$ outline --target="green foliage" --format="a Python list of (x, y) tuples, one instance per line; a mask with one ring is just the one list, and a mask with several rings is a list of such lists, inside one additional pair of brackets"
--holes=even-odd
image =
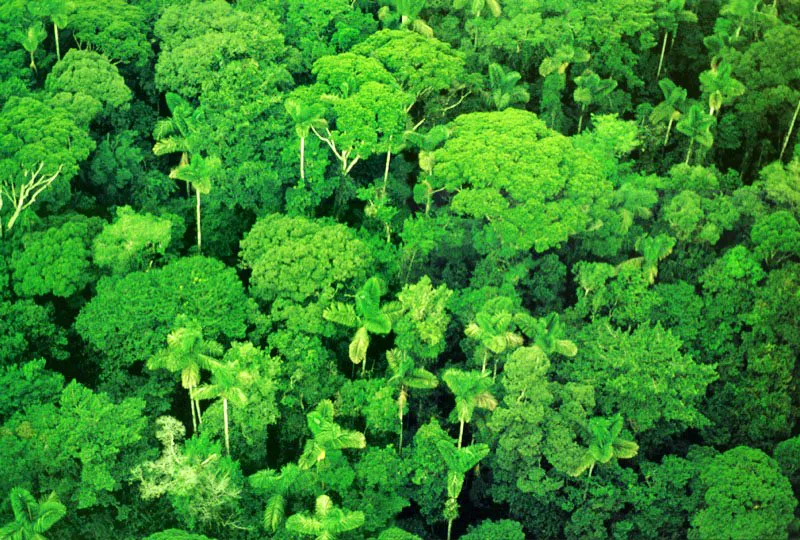
[(91, 247), (92, 240), (100, 231), (102, 221), (97, 218), (89, 218), (79, 215), (73, 215), (61, 225), (55, 224), (43, 231), (32, 232), (22, 235), (20, 240), (24, 248), (13, 253), (10, 263), (14, 290), (20, 296), (52, 295), (66, 298), (80, 292), (95, 279), (95, 272), (92, 266)]
[[(0, 481), (0, 488), (5, 491), (22, 482), (36, 482), (40, 489), (58, 491), (69, 508), (83, 509), (119, 503), (120, 492), (127, 477), (127, 471), (138, 458), (147, 420), (142, 414), (145, 407), (144, 400), (136, 398), (126, 399), (116, 405), (106, 394), (97, 393), (73, 381), (62, 390), (56, 404), (47, 403), (30, 407), (23, 412), (15, 415), (0, 428), (0, 461), (5, 464), (4, 474)], [(101, 430), (97, 429), (98, 424), (105, 427)]]
[(115, 274), (123, 274), (133, 271), (143, 270), (153, 265), (159, 258), (164, 256), (172, 238), (173, 223), (167, 218), (161, 218), (148, 213), (139, 214), (128, 206), (116, 208), (116, 218), (112, 223), (104, 226), (102, 232), (96, 236), (93, 242), (93, 259), (95, 264), (102, 268), (106, 268)]
[(328, 495), (320, 495), (316, 500), (314, 514), (310, 515), (302, 513), (293, 515), (288, 518), (286, 524), (286, 529), (302, 536), (313, 536), (318, 540), (334, 540), (341, 534), (357, 529), (363, 525), (365, 520), (363, 512), (337, 508)]
[[(777, 463), (771, 458), (759, 450), (745, 447), (737, 447), (715, 457), (701, 472), (700, 479), (704, 489), (703, 505), (691, 519), (692, 528), (689, 532), (689, 538), (753, 538), (786, 537), (797, 502), (793, 495), (789, 481), (782, 475)], [(722, 518), (726, 526), (721, 528)]]
[(0, 537), (4, 538), (25, 540), (29, 539), (42, 540), (47, 539), (43, 534), (55, 525), (66, 513), (66, 507), (60, 502), (56, 493), (52, 492), (47, 496), (38, 501), (25, 488), (16, 487), (11, 490), (9, 497), (15, 520), (0, 529)]
[(518, 522), (510, 520), (501, 520), (497, 521), (485, 520), (478, 525), (470, 528), (466, 535), (459, 537), (465, 540), (524, 540), (525, 536), (522, 527)]
[(0, 301), (0, 365), (25, 362), (42, 357), (57, 360), (63, 360), (68, 357), (66, 347), (68, 342), (64, 330), (54, 323), (52, 306), (44, 307), (28, 299), (14, 302)]
[(0, 367), (0, 382), (6, 390), (0, 399), (0, 422), (4, 422), (11, 417), (14, 412), (33, 406), (53, 402), (64, 386), (64, 377), (59, 373), (45, 369), (45, 359), (38, 359), (28, 362)]

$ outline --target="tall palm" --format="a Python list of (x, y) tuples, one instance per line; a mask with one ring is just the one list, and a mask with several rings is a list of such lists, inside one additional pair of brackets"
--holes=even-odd
[(569, 357), (574, 357), (577, 353), (577, 346), (573, 341), (564, 339), (564, 326), (557, 313), (552, 313), (542, 318), (536, 318), (532, 317), (526, 313), (517, 313), (514, 318), (515, 322), (523, 332), (526, 335), (533, 340), (533, 345), (537, 347), (547, 355), (558, 354)]
[(521, 78), (520, 72), (510, 71), (506, 72), (500, 64), (492, 63), (489, 67), (489, 79), (491, 94), (491, 101), (497, 110), (502, 110), (514, 104), (518, 103), (523, 104), (528, 102), (530, 98), (529, 92), (522, 87), (517, 85)]
[(226, 451), (230, 456), (229, 425), (228, 404), (238, 407), (243, 407), (248, 401), (247, 388), (253, 384), (255, 379), (252, 373), (244, 369), (236, 362), (220, 362), (213, 359), (209, 364), (212, 374), (212, 379), (209, 384), (205, 384), (193, 390), (192, 397), (197, 400), (212, 399), (221, 399), (223, 406), (224, 431)]
[(458, 448), (462, 447), (464, 425), (472, 420), (473, 414), (476, 408), (485, 409), (492, 411), (497, 407), (498, 402), (489, 390), (493, 382), (486, 376), (474, 371), (467, 372), (456, 369), (447, 369), (442, 376), (442, 379), (454, 395), (455, 399), (455, 407), (454, 412), (460, 425), (459, 429)]
[(28, 27), (25, 32), (18, 30), (11, 32), (9, 37), (14, 41), (18, 43), (29, 53), (30, 61), (29, 67), (36, 73), (38, 72), (34, 57), (35, 53), (38, 49), (39, 45), (46, 39), (47, 33), (43, 25), (40, 23)]
[(424, 19), (420, 18), (420, 13), (425, 7), (427, 0), (391, 0), (390, 3), (394, 8), (393, 10), (389, 5), (384, 5), (378, 12), (379, 19), (385, 24), (390, 24), (395, 22), (399, 23), (400, 28), (408, 29), (418, 33), (423, 36), (429, 38), (433, 37), (434, 33), (432, 28)]
[(581, 132), (584, 114), (590, 105), (595, 105), (608, 96), (616, 89), (618, 83), (612, 79), (602, 79), (594, 72), (590, 70), (586, 70), (583, 74), (575, 78), (576, 88), (573, 95), (575, 101), (581, 104), (581, 113), (579, 118), (578, 133)]
[(622, 438), (621, 433), (623, 426), (623, 418), (618, 414), (610, 418), (596, 417), (589, 420), (587, 428), (589, 445), (580, 463), (569, 473), (573, 476), (579, 476), (588, 469), (590, 479), (594, 468), (598, 464), (604, 464), (614, 459), (630, 459), (637, 455), (639, 447), (636, 442)]
[(659, 86), (664, 96), (664, 100), (655, 107), (651, 113), (649, 119), (652, 125), (666, 120), (668, 122), (667, 129), (663, 145), (667, 146), (673, 124), (677, 120), (681, 117), (687, 98), (687, 91), (677, 85), (669, 79), (664, 79), (659, 81)]
[(314, 514), (310, 515), (303, 513), (290, 516), (286, 522), (286, 530), (305, 536), (314, 536), (316, 540), (335, 540), (340, 534), (357, 529), (365, 523), (365, 517), (363, 512), (337, 508), (328, 495), (320, 495), (316, 500)]
[(732, 77), (732, 67), (730, 63), (724, 61), (718, 64), (712, 64), (711, 69), (701, 73), (699, 77), (703, 93), (708, 95), (709, 110), (709, 114), (713, 116), (716, 115), (724, 104), (729, 104), (736, 98), (744, 94), (745, 90), (745, 86), (739, 81)]
[(358, 328), (349, 346), (349, 358), (354, 365), (362, 364), (362, 374), (366, 373), (366, 354), (370, 342), (369, 334), (388, 334), (392, 327), (392, 321), (380, 306), (380, 298), (386, 293), (386, 285), (380, 277), (372, 277), (356, 292), (354, 304), (346, 304), (338, 302), (323, 310), (323, 319), (351, 328)]
[(202, 416), (199, 401), (192, 397), (192, 391), (199, 385), (201, 378), (201, 368), (208, 369), (212, 361), (222, 354), (222, 348), (218, 343), (204, 339), (202, 328), (198, 322), (185, 316), (180, 316), (176, 322), (176, 328), (167, 336), (167, 346), (147, 361), (147, 368), (152, 369), (166, 369), (172, 373), (181, 372), (181, 385), (189, 393), (193, 430), (197, 431), (197, 424), (202, 422)]
[(307, 440), (303, 453), (300, 457), (298, 463), (300, 469), (307, 470), (314, 466), (318, 466), (327, 456), (328, 452), (333, 450), (352, 449), (362, 449), (366, 447), (366, 439), (362, 432), (344, 429), (334, 421), (334, 410), (333, 403), (329, 400), (322, 400), (313, 411), (307, 414), (307, 425), (312, 434), (312, 439)]
[[(153, 136), (156, 141), (153, 148), (153, 153), (158, 156), (180, 153), (180, 159), (178, 167), (183, 166), (189, 163), (193, 149), (192, 136), (198, 129), (205, 119), (202, 107), (196, 109), (186, 100), (177, 94), (168, 91), (165, 96), (166, 103), (171, 113), (171, 117), (158, 120), (153, 131)], [(187, 197), (189, 187), (187, 182)]]
[(388, 365), (392, 373), (389, 383), (397, 386), (399, 390), (397, 401), (400, 427), (399, 428), (399, 437), (398, 452), (402, 453), (404, 415), (408, 399), (408, 389), (435, 389), (438, 385), (438, 379), (434, 374), (422, 368), (417, 368), (412, 357), (405, 350), (393, 349), (386, 353)]
[(207, 194), (210, 192), (212, 179), (217, 175), (221, 167), (221, 160), (215, 156), (204, 158), (199, 155), (195, 155), (190, 162), (178, 166), (170, 172), (170, 177), (187, 182), (187, 185), (191, 184), (195, 191), (196, 199), (196, 236), (198, 253), (202, 253), (201, 210), (201, 194)]
[(543, 115), (550, 116), (549, 127), (554, 128), (556, 124), (556, 117), (561, 109), (561, 95), (566, 85), (566, 71), (572, 64), (589, 62), (590, 53), (584, 49), (574, 46), (574, 36), (567, 34), (563, 43), (559, 45), (551, 55), (543, 59), (539, 67), (539, 73), (544, 78), (542, 91), (541, 108)]
[(668, 38), (671, 33), (675, 35), (681, 22), (697, 22), (698, 18), (693, 12), (685, 9), (686, 0), (666, 0), (655, 12), (654, 18), (659, 27), (663, 29), (664, 33), (656, 77), (658, 81), (662, 69), (666, 50), (666, 46)]
[(695, 142), (706, 148), (710, 148), (713, 144), (714, 138), (710, 130), (716, 123), (716, 119), (712, 116), (704, 111), (699, 105), (693, 104), (686, 115), (677, 123), (676, 128), (678, 131), (690, 138), (690, 143), (684, 163), (689, 164)]
[[(486, 9), (496, 18), (500, 17), (502, 12), (502, 8), (500, 0), (454, 0), (453, 5), (454, 9), (465, 9), (469, 11), (472, 16), (476, 19), (480, 18)], [(474, 28), (474, 46), (476, 50), (478, 46), (478, 39), (479, 33), (477, 25)]]
[(658, 273), (658, 263), (670, 255), (676, 243), (676, 239), (668, 235), (662, 234), (655, 237), (646, 236), (639, 237), (635, 243), (635, 247), (642, 255), (622, 262), (616, 268), (633, 267), (640, 268), (649, 284), (653, 284)]
[(66, 508), (59, 500), (55, 492), (51, 492), (48, 496), (36, 501), (32, 494), (22, 487), (13, 487), (10, 492), (9, 496), (15, 520), (0, 528), (0, 539), (17, 540), (46, 540), (44, 534), (57, 522), (65, 516)]
[(74, 6), (71, 2), (63, 0), (29, 0), (28, 5), (28, 9), (36, 18), (49, 18), (53, 25), (54, 39), (57, 56), (57, 60), (61, 60), (59, 36), (59, 28), (63, 29), (68, 23), (69, 17), (74, 10)]
[(323, 117), (325, 110), (324, 106), (319, 103), (308, 105), (293, 98), (288, 98), (284, 104), (285, 108), (294, 123), (296, 133), (300, 140), (300, 170), (301, 180), (305, 180), (304, 158), (305, 154), (305, 142), (312, 127), (320, 129), (328, 125)]
[(458, 498), (463, 487), (464, 479), (467, 472), (478, 464), (490, 452), (487, 444), (474, 444), (464, 448), (454, 447), (451, 440), (436, 440), (436, 446), (447, 466), (447, 500), (445, 504), (444, 515), (448, 522), (447, 540), (451, 539), (452, 522), (458, 517)]
[(496, 374), (497, 362), (497, 356), (522, 345), (523, 341), (522, 337), (513, 331), (513, 316), (508, 311), (500, 311), (493, 314), (480, 310), (476, 315), (476, 320), (468, 325), (465, 330), (465, 334), (470, 338), (479, 342), (483, 351), (481, 375), (486, 374), (488, 356), (489, 352), (495, 354), (495, 362), (494, 370)]
[(286, 499), (289, 493), (301, 478), (303, 472), (295, 463), (289, 463), (281, 468), (280, 474), (270, 469), (259, 471), (249, 477), (249, 481), (252, 487), (258, 490), (268, 492), (269, 498), (264, 509), (263, 522), (264, 528), (275, 534), (285, 517)]

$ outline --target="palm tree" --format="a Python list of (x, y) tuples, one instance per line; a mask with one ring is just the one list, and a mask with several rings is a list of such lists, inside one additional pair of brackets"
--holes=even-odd
[(489, 351), (495, 354), (494, 372), (496, 375), (497, 363), (497, 356), (522, 345), (523, 341), (521, 336), (513, 331), (513, 316), (508, 311), (501, 311), (492, 315), (484, 311), (476, 313), (476, 320), (468, 325), (465, 330), (465, 334), (470, 338), (479, 342), (483, 350), (483, 357), (481, 375), (485, 375), (487, 366), (488, 355)]
[[(468, 7), (473, 17), (477, 19), (481, 17), (485, 9), (488, 9), (495, 18), (501, 17), (502, 9), (500, 0), (454, 0), (453, 5), (454, 9), (465, 9)], [(474, 26), (474, 46), (477, 51), (478, 45), (478, 27)]]
[(513, 71), (506, 72), (500, 64), (492, 63), (489, 67), (489, 80), (491, 92), (491, 101), (497, 110), (503, 110), (513, 104), (517, 103), (524, 104), (529, 101), (530, 96), (527, 90), (516, 84), (521, 80), (521, 76), (519, 72)]
[(745, 86), (739, 81), (732, 77), (732, 67), (730, 63), (724, 61), (719, 64), (712, 64), (711, 69), (703, 72), (699, 76), (702, 91), (708, 95), (709, 109), (709, 114), (713, 116), (718, 113), (723, 104), (730, 104), (735, 98), (744, 94), (745, 90)]
[(419, 149), (418, 158), (418, 164), (420, 168), (424, 173), (420, 182), (414, 189), (414, 200), (421, 203), (424, 199), (425, 205), (425, 216), (429, 215), (430, 210), (432, 203), (433, 197), (437, 192), (444, 191), (444, 187), (435, 191), (429, 180), (431, 174), (435, 163), (435, 150), (445, 142), (449, 136), (449, 131), (444, 125), (439, 125), (434, 127), (425, 134), (414, 131), (407, 131), (404, 135), (406, 141)]
[(337, 508), (328, 495), (321, 495), (316, 499), (314, 515), (310, 515), (303, 513), (290, 516), (286, 522), (286, 530), (306, 536), (314, 536), (316, 540), (335, 540), (340, 534), (354, 530), (362, 526), (365, 521), (364, 513), (360, 511), (353, 511)]
[(434, 374), (422, 368), (415, 367), (414, 360), (404, 351), (397, 349), (392, 349), (386, 353), (387, 359), (392, 375), (388, 382), (399, 387), (399, 394), (397, 400), (400, 426), (398, 452), (402, 454), (404, 413), (408, 399), (408, 389), (435, 389), (438, 385), (438, 379)]
[(458, 517), (458, 504), (457, 500), (463, 487), (464, 479), (467, 472), (478, 464), (490, 452), (487, 444), (474, 444), (464, 448), (455, 448), (450, 439), (436, 441), (436, 446), (447, 466), (447, 500), (445, 504), (444, 515), (448, 522), (447, 540), (451, 539), (452, 522)]
[[(156, 141), (153, 148), (153, 153), (158, 156), (176, 153), (181, 153), (178, 167), (188, 164), (193, 151), (191, 139), (193, 134), (205, 119), (202, 107), (194, 109), (189, 102), (177, 94), (170, 92), (166, 92), (165, 99), (172, 116), (158, 121), (155, 126), (153, 136)], [(187, 182), (187, 197), (189, 186)]]
[(221, 160), (215, 156), (204, 158), (199, 155), (195, 155), (190, 163), (182, 164), (170, 172), (170, 178), (181, 180), (186, 182), (194, 187), (196, 196), (196, 224), (197, 234), (196, 234), (198, 253), (202, 253), (201, 212), (201, 194), (209, 194), (211, 187), (211, 180), (218, 172), (221, 167)]
[(29, 53), (30, 59), (30, 63), (29, 67), (36, 73), (38, 73), (37, 67), (35, 63), (34, 55), (40, 44), (47, 38), (47, 33), (41, 22), (37, 25), (29, 26), (25, 32), (18, 30), (14, 30), (9, 37), (18, 43)]
[(687, 91), (677, 85), (669, 79), (662, 79), (658, 84), (664, 96), (664, 100), (654, 108), (649, 117), (650, 122), (654, 124), (668, 120), (668, 125), (663, 145), (667, 146), (672, 127), (674, 122), (680, 118), (687, 98)]
[(486, 376), (474, 371), (466, 372), (456, 369), (447, 369), (441, 377), (455, 397), (455, 407), (454, 412), (460, 424), (458, 443), (458, 448), (462, 447), (464, 424), (470, 422), (476, 408), (487, 409), (491, 411), (495, 409), (498, 403), (495, 397), (490, 393), (491, 382)]
[(573, 95), (575, 101), (581, 104), (581, 113), (579, 118), (578, 133), (581, 132), (584, 114), (590, 105), (594, 105), (600, 102), (600, 100), (610, 95), (616, 88), (618, 83), (611, 79), (602, 79), (594, 72), (590, 70), (585, 70), (583, 74), (575, 78), (576, 88)]
[(29, 11), (37, 18), (42, 18), (49, 17), (53, 24), (54, 38), (57, 56), (57, 60), (61, 60), (59, 37), (59, 28), (63, 28), (67, 25), (69, 17), (74, 9), (72, 2), (61, 0), (29, 0), (28, 5)]
[(779, 157), (779, 161), (782, 161), (785, 150), (788, 144), (796, 122), (799, 114), (800, 114), (800, 101), (799, 99), (788, 129), (783, 141)]
[(694, 13), (685, 9), (686, 0), (667, 0), (663, 5), (656, 10), (654, 18), (659, 27), (664, 30), (664, 34), (657, 72), (656, 80), (658, 80), (661, 72), (666, 51), (666, 45), (670, 33), (676, 34), (678, 27), (681, 22), (697, 22), (698, 18)]
[(424, 37), (431, 38), (434, 34), (433, 30), (425, 20), (419, 17), (420, 13), (425, 7), (427, 0), (392, 0), (391, 3), (395, 9), (393, 10), (387, 5), (380, 8), (378, 12), (379, 19), (385, 24), (391, 24), (399, 20), (399, 24), (400, 28), (408, 29), (418, 33)]
[(676, 128), (677, 130), (690, 138), (690, 143), (684, 163), (689, 164), (695, 141), (706, 148), (710, 148), (713, 144), (714, 138), (710, 131), (711, 127), (716, 124), (716, 118), (708, 114), (697, 104), (693, 104), (690, 108), (688, 113), (677, 123)]
[(152, 369), (166, 369), (172, 373), (181, 372), (181, 386), (189, 392), (193, 431), (197, 431), (197, 424), (202, 422), (202, 416), (198, 400), (192, 398), (192, 392), (200, 382), (201, 376), (201, 368), (208, 368), (213, 360), (222, 354), (222, 348), (217, 342), (204, 339), (201, 325), (196, 320), (183, 316), (179, 316), (175, 325), (176, 329), (167, 336), (167, 347), (156, 354), (147, 361), (147, 368)]
[(224, 432), (227, 455), (230, 455), (228, 406), (229, 402), (236, 407), (243, 407), (248, 401), (246, 390), (254, 381), (255, 377), (249, 371), (245, 370), (236, 362), (229, 362), (225, 363), (213, 360), (208, 363), (212, 373), (212, 380), (210, 384), (205, 384), (192, 391), (192, 397), (197, 400), (206, 399), (221, 399), (223, 406)]
[(589, 445), (579, 465), (569, 472), (575, 478), (588, 469), (587, 487), (588, 491), (588, 481), (591, 477), (594, 468), (598, 463), (603, 464), (607, 463), (613, 459), (630, 459), (637, 455), (639, 447), (637, 443), (620, 437), (623, 426), (622, 416), (618, 414), (610, 418), (596, 417), (589, 420), (587, 428)]
[(286, 498), (291, 490), (301, 478), (303, 472), (295, 463), (289, 463), (281, 468), (280, 473), (269, 469), (260, 471), (250, 476), (249, 481), (253, 488), (268, 492), (270, 496), (265, 507), (263, 519), (263, 526), (274, 534), (284, 519), (286, 504)]
[(13, 521), (0, 528), (0, 539), (17, 540), (46, 540), (44, 534), (57, 522), (65, 516), (66, 508), (59, 500), (55, 492), (51, 492), (47, 497), (41, 499), (37, 502), (31, 493), (20, 487), (13, 487), (9, 496), (14, 517)]
[(304, 162), (305, 150), (305, 142), (312, 127), (317, 128), (322, 128), (328, 125), (323, 117), (325, 110), (324, 106), (318, 102), (311, 105), (307, 105), (293, 98), (290, 98), (285, 101), (284, 105), (287, 112), (290, 116), (295, 126), (295, 131), (300, 140), (300, 170), (301, 180), (305, 180)]
[(516, 324), (523, 332), (526, 335), (533, 340), (533, 345), (537, 347), (547, 355), (558, 354), (569, 357), (574, 357), (577, 353), (577, 345), (571, 340), (563, 339), (564, 333), (564, 326), (557, 313), (552, 313), (542, 318), (536, 318), (532, 317), (526, 313), (517, 313), (514, 318)]
[(655, 237), (645, 236), (639, 237), (635, 243), (635, 248), (643, 255), (622, 262), (616, 267), (619, 269), (626, 267), (633, 267), (640, 268), (650, 284), (654, 283), (656, 277), (658, 273), (658, 263), (671, 254), (677, 240), (669, 235), (661, 234)]
[(566, 86), (566, 72), (571, 64), (588, 62), (590, 58), (589, 52), (583, 49), (574, 46), (574, 36), (567, 34), (565, 42), (558, 46), (551, 56), (544, 58), (539, 67), (539, 74), (545, 78), (542, 91), (541, 108), (543, 115), (550, 115), (548, 127), (555, 128), (557, 114), (561, 109), (561, 94)]
[(298, 463), (300, 469), (307, 470), (325, 460), (328, 452), (333, 450), (352, 449), (362, 449), (366, 447), (366, 440), (362, 432), (344, 429), (334, 421), (334, 410), (333, 403), (329, 400), (322, 400), (313, 411), (307, 414), (307, 425), (312, 434), (312, 439), (307, 440), (303, 453), (300, 457)]
[(380, 277), (372, 277), (356, 292), (354, 304), (345, 304), (338, 301), (323, 311), (323, 319), (348, 327), (358, 328), (349, 346), (349, 357), (354, 365), (362, 364), (362, 374), (366, 373), (366, 355), (369, 344), (369, 334), (388, 334), (392, 327), (392, 322), (388, 315), (381, 310), (380, 299), (386, 292), (386, 285)]

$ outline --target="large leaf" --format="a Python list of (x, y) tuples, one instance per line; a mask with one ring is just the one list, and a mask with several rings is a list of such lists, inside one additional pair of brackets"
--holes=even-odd
[(358, 318), (352, 305), (345, 304), (340, 302), (336, 302), (329, 307), (323, 310), (323, 318), (329, 321), (348, 327), (357, 327), (358, 323)]
[(384, 313), (379, 312), (373, 315), (366, 315), (364, 319), (364, 326), (368, 332), (375, 334), (388, 334), (391, 330), (392, 326), (391, 319)]
[(349, 346), (349, 359), (355, 364), (359, 364), (366, 360), (366, 355), (369, 344), (369, 336), (366, 328), (362, 326), (358, 329)]
[(279, 494), (271, 497), (267, 502), (264, 513), (263, 520), (263, 524), (266, 529), (274, 533), (277, 532), (278, 528), (283, 520), (285, 513), (285, 498)]

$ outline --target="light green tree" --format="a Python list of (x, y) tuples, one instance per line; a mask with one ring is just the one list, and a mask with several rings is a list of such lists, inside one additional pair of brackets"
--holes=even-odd
[(38, 72), (34, 56), (40, 45), (47, 37), (47, 33), (43, 26), (40, 22), (38, 25), (30, 25), (24, 32), (18, 29), (11, 32), (10, 37), (12, 40), (18, 43), (29, 53), (30, 61), (29, 67), (36, 73)]
[(399, 432), (398, 452), (402, 453), (403, 441), (404, 413), (407, 407), (409, 389), (435, 389), (438, 385), (438, 379), (434, 374), (424, 369), (416, 367), (413, 358), (405, 351), (398, 349), (392, 349), (386, 353), (388, 364), (392, 374), (388, 382), (400, 389), (397, 400), (400, 427)]
[(524, 104), (528, 102), (530, 98), (529, 92), (522, 86), (517, 86), (522, 77), (518, 71), (507, 71), (499, 64), (493, 63), (489, 65), (489, 84), (491, 95), (491, 102), (497, 110), (502, 110), (514, 104)]
[(318, 465), (327, 458), (328, 452), (346, 449), (362, 449), (366, 447), (366, 440), (362, 432), (344, 429), (334, 421), (334, 406), (330, 400), (323, 400), (316, 406), (314, 410), (307, 414), (307, 425), (312, 434), (312, 439), (307, 440), (303, 452), (298, 461), (299, 468), (305, 470)]
[(573, 476), (579, 476), (588, 469), (588, 478), (590, 478), (594, 469), (597, 464), (605, 464), (614, 459), (631, 459), (638, 453), (639, 445), (621, 436), (623, 421), (622, 416), (618, 414), (610, 418), (596, 417), (590, 419), (587, 426), (588, 447), (579, 465), (569, 473)]
[(581, 104), (581, 111), (578, 126), (578, 133), (582, 131), (583, 119), (585, 114), (589, 106), (598, 104), (603, 99), (609, 96), (616, 89), (618, 82), (612, 79), (602, 79), (593, 71), (587, 70), (582, 74), (574, 79), (576, 86), (573, 95), (575, 102)]
[(687, 91), (677, 85), (669, 79), (666, 78), (659, 81), (659, 86), (664, 96), (664, 100), (654, 108), (649, 117), (650, 122), (654, 124), (662, 122), (666, 120), (668, 124), (664, 142), (665, 147), (668, 143), (673, 124), (682, 116), (687, 97)]
[(303, 513), (292, 515), (286, 520), (286, 529), (304, 536), (314, 536), (316, 540), (335, 540), (339, 535), (360, 528), (364, 523), (365, 517), (363, 512), (337, 508), (328, 495), (320, 495), (316, 500), (314, 514), (310, 515)]
[(210, 193), (212, 180), (219, 172), (222, 166), (220, 158), (215, 156), (207, 157), (203, 157), (195, 154), (189, 163), (180, 165), (170, 172), (170, 177), (176, 179), (184, 181), (189, 184), (194, 188), (196, 197), (195, 214), (196, 220), (196, 237), (198, 253), (202, 253), (201, 212), (201, 194), (206, 194)]
[(202, 416), (198, 399), (193, 396), (192, 392), (199, 384), (201, 380), (201, 369), (209, 369), (213, 363), (222, 353), (222, 346), (217, 342), (204, 339), (201, 325), (195, 320), (182, 315), (176, 320), (175, 328), (167, 337), (167, 346), (147, 361), (147, 368), (152, 369), (166, 369), (171, 372), (180, 372), (181, 378), (181, 386), (186, 389), (190, 398), (193, 431), (197, 430), (198, 423), (202, 423)]
[(707, 113), (697, 104), (693, 104), (686, 115), (681, 118), (676, 125), (676, 129), (680, 132), (689, 137), (690, 142), (685, 161), (688, 165), (696, 142), (707, 149), (713, 145), (714, 137), (710, 130), (716, 123), (716, 118)]
[(485, 457), (489, 454), (489, 447), (485, 444), (474, 444), (464, 448), (460, 446), (455, 447), (450, 439), (436, 440), (436, 446), (447, 466), (447, 500), (445, 504), (444, 516), (448, 523), (447, 539), (451, 540), (452, 522), (458, 517), (458, 498), (462, 489), (466, 473), (473, 468)]
[(497, 407), (498, 402), (490, 390), (492, 383), (488, 377), (475, 371), (467, 372), (452, 368), (445, 371), (441, 377), (455, 397), (455, 406), (454, 413), (460, 425), (459, 429), (458, 448), (462, 448), (464, 425), (471, 421), (476, 408), (492, 411)]
[(194, 400), (218, 399), (222, 401), (226, 453), (230, 455), (229, 421), (228, 410), (228, 403), (235, 407), (243, 407), (248, 401), (247, 388), (254, 383), (254, 375), (240, 366), (237, 362), (230, 362), (211, 360), (207, 362), (212, 374), (211, 382), (195, 388), (190, 394)]
[(307, 104), (293, 98), (289, 98), (284, 103), (284, 107), (294, 123), (295, 131), (300, 141), (299, 152), (301, 181), (305, 181), (305, 142), (312, 128), (321, 129), (328, 125), (323, 116), (325, 111), (324, 107), (321, 103)]
[(354, 304), (334, 303), (323, 311), (323, 319), (348, 327), (357, 329), (349, 347), (349, 358), (354, 365), (362, 364), (362, 374), (366, 373), (366, 354), (370, 342), (369, 334), (387, 334), (391, 331), (392, 323), (388, 315), (381, 310), (380, 299), (386, 292), (386, 286), (381, 278), (373, 276), (356, 292)]

